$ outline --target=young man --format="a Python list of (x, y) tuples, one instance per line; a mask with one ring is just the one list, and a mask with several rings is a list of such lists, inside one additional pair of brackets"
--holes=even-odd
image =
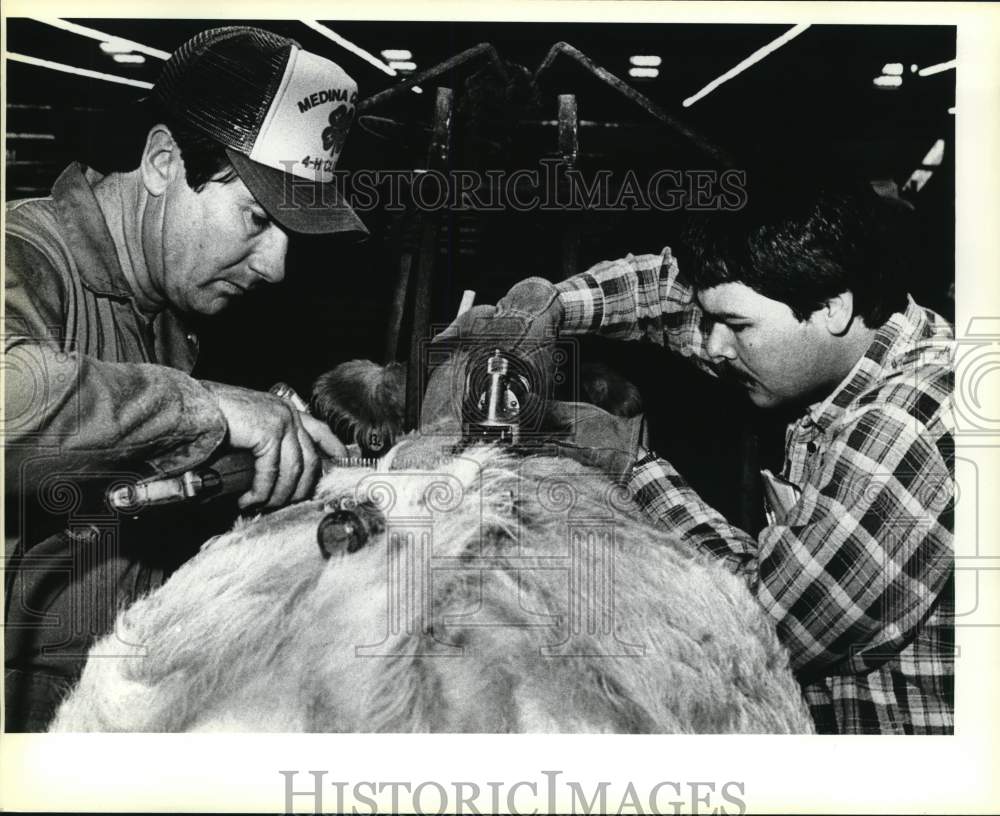
[(745, 210), (705, 217), (689, 237), (689, 254), (681, 267), (671, 251), (602, 263), (554, 286), (538, 278), (519, 283), (498, 306), (468, 313), (450, 329), (450, 336), (513, 331), (525, 348), (557, 330), (562, 335), (589, 333), (662, 344), (713, 373), (737, 379), (757, 406), (790, 408), (799, 416), (787, 429), (783, 473), (764, 482), (771, 504), (771, 522), (756, 538), (735, 527), (701, 499), (668, 462), (642, 449), (623, 451), (610, 439), (639, 438), (620, 431), (621, 422), (608, 416), (605, 431), (592, 425), (578, 442), (587, 461), (620, 476), (647, 513), (702, 551), (742, 574), (777, 626), (821, 733), (953, 733), (953, 508), (950, 325), (908, 298), (898, 261), (882, 231), (878, 203), (869, 186), (801, 186), (750, 194)]
[(180, 47), (166, 64), (144, 108), (143, 140), (122, 171), (103, 175), (79, 164), (70, 165), (56, 181), (50, 198), (9, 203), (6, 222), (5, 437), (7, 501), (6, 720), (8, 730), (40, 730), (79, 671), (91, 639), (107, 630), (117, 607), (163, 580), (169, 556), (155, 550), (184, 549), (148, 528), (130, 542), (123, 526), (108, 551), (95, 528), (38, 536), (29, 507), (60, 511), (52, 489), (73, 484), (75, 474), (122, 468), (139, 461), (168, 476), (204, 462), (222, 443), (254, 453), (255, 479), (239, 505), (273, 508), (308, 496), (318, 476), (320, 455), (343, 455), (344, 448), (325, 426), (266, 393), (191, 378), (199, 346), (186, 318), (217, 313), (252, 288), (281, 282), (289, 233), (366, 232), (331, 181), (354, 111), (358, 86), (338, 65), (270, 32), (241, 26), (205, 31)]

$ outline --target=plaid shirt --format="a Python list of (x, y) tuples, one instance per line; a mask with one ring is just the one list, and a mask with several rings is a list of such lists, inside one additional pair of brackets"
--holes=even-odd
[[(703, 502), (669, 463), (650, 454), (636, 462), (627, 482), (639, 505), (659, 523), (744, 576), (765, 610), (773, 617), (820, 733), (953, 733), (954, 660), (953, 597), (953, 448), (950, 411), (953, 376), (949, 363), (953, 330), (942, 318), (910, 301), (905, 313), (895, 313), (878, 330), (872, 344), (835, 391), (787, 429), (783, 478), (796, 487), (797, 498), (779, 522), (768, 526), (754, 539)], [(712, 325), (699, 309), (668, 248), (661, 253), (605, 262), (558, 284), (566, 334), (592, 333), (665, 345), (711, 371), (704, 345)]]

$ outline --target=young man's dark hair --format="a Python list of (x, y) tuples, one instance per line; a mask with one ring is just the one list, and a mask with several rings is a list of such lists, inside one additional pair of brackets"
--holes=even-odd
[(685, 234), (684, 251), (678, 253), (682, 269), (697, 289), (706, 289), (725, 283), (740, 282), (764, 296), (787, 304), (801, 322), (831, 298), (848, 290), (853, 294), (855, 312), (868, 327), (879, 327), (894, 312), (906, 310), (906, 289), (900, 266), (905, 253), (901, 252), (889, 209), (866, 181), (821, 180), (788, 182), (763, 172), (748, 177), (747, 202), (743, 209), (693, 216)]

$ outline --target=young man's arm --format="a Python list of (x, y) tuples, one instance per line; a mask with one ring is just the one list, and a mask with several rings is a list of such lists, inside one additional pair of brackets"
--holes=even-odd
[(639, 504), (655, 519), (710, 556), (722, 559), (733, 571), (744, 575), (766, 611), (773, 617), (799, 677), (866, 672), (898, 654), (933, 609), (953, 567), (952, 521), (953, 483), (948, 461), (949, 434), (922, 432), (912, 416), (884, 407), (866, 410), (815, 457), (816, 465), (797, 504), (791, 508), (782, 524), (770, 525), (756, 539), (731, 525), (687, 486), (670, 464), (651, 455), (638, 462), (627, 482)]
[(555, 285), (563, 309), (560, 334), (597, 334), (621, 340), (643, 340), (667, 347), (692, 361), (710, 373), (714, 373), (704, 347), (711, 327), (696, 301), (693, 288), (683, 279), (676, 259), (668, 247), (658, 255), (629, 255), (622, 259), (602, 262)]

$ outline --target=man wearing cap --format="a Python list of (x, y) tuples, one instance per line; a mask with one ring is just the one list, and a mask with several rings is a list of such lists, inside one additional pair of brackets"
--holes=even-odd
[(253, 288), (282, 281), (289, 233), (366, 232), (333, 184), (333, 172), (355, 111), (357, 84), (333, 62), (305, 51), (292, 41), (258, 29), (231, 27), (202, 32), (173, 53), (144, 106), (149, 117), (141, 151), (123, 171), (104, 174), (74, 163), (59, 176), (49, 198), (13, 202), (7, 206), (5, 356), (6, 550), (5, 673), (7, 730), (41, 730), (81, 669), (90, 641), (111, 627), (115, 610), (134, 596), (155, 587), (189, 552), (178, 542), (129, 541), (124, 527), (110, 530), (99, 521), (39, 533), (37, 507), (63, 524), (84, 514), (74, 483), (75, 474), (127, 472), (128, 463), (141, 462), (166, 476), (182, 472), (206, 460), (221, 445), (250, 450), (256, 459), (253, 487), (238, 499), (241, 507), (273, 508), (308, 496), (318, 476), (320, 456), (344, 454), (344, 448), (325, 426), (266, 393), (191, 378), (198, 342), (185, 323), (190, 315), (213, 315)]

